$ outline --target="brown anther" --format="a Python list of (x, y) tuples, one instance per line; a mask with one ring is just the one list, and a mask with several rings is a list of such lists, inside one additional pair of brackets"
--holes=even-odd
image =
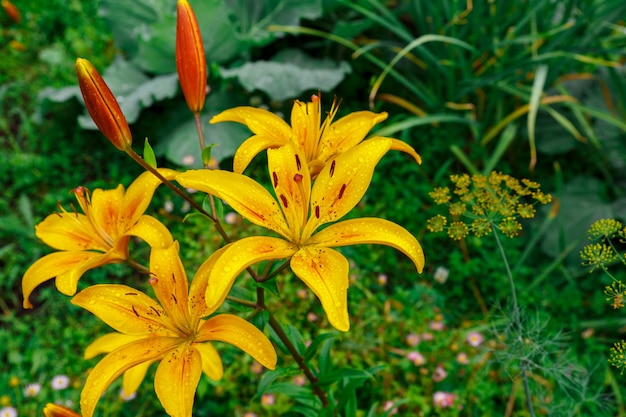
[(338, 198), (339, 199), (341, 199), (343, 195), (346, 188), (346, 184), (342, 184), (342, 186), (339, 193)]
[(288, 202), (286, 197), (282, 194), (281, 193), (280, 198), (282, 202), (284, 207), (287, 208), (288, 206)]
[(278, 184), (278, 177), (276, 173), (277, 172), (272, 172), (272, 173), (274, 188), (276, 188)]
[(299, 156), (296, 154), (295, 156), (297, 169), (298, 171), (301, 170), (301, 162)]
[(160, 313), (159, 312), (154, 306), (150, 306), (150, 307), (156, 314), (156, 315), (160, 317)]
[(128, 292), (130, 293), (125, 293), (125, 295), (130, 296), (135, 296), (139, 294), (132, 292)]
[(178, 302), (176, 296), (173, 294), (171, 294), (172, 299), (174, 302), (174, 304), (177, 304)]
[(321, 207), (317, 206), (315, 208), (315, 215), (318, 220), (320, 217), (320, 208)]
[(331, 178), (334, 174), (335, 164), (335, 160), (334, 160), (331, 162), (329, 174)]
[(133, 304), (131, 307), (134, 313), (137, 317), (141, 317), (140, 316), (135, 308), (135, 307)]

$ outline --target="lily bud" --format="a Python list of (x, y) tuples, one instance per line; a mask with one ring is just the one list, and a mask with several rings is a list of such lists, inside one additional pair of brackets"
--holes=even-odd
[(188, 106), (193, 113), (200, 113), (203, 108), (206, 95), (207, 75), (205, 55), (201, 36), (196, 17), (194, 12), (187, 0), (178, 0), (177, 5), (176, 53), (176, 62), (179, 79), (184, 96)]
[(91, 117), (99, 129), (111, 143), (120, 150), (125, 151), (129, 149), (132, 145), (132, 138), (128, 124), (115, 97), (101, 76), (92, 64), (86, 59), (78, 58), (76, 61), (76, 70), (80, 89), (88, 111)]
[(21, 15), (19, 10), (14, 4), (7, 0), (2, 0), (1, 3), (2, 8), (4, 9), (7, 14), (15, 23), (19, 23), (21, 20)]
[(65, 407), (53, 403), (49, 403), (43, 408), (43, 413), (45, 417), (81, 417), (79, 414)]

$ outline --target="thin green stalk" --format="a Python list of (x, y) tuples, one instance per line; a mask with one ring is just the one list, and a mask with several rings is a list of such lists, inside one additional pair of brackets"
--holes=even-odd
[[(523, 329), (520, 316), (520, 312), (517, 298), (515, 285), (512, 273), (503, 247), (496, 228), (495, 224), (492, 223), (491, 227), (501, 256), (503, 260), (510, 286), (512, 302), (513, 304), (513, 323), (517, 331), (519, 340), (522, 341)], [(520, 372), (524, 389), (528, 411), (531, 417), (535, 417), (529, 385), (528, 378), (526, 371), (527, 364), (525, 359), (520, 359)]]

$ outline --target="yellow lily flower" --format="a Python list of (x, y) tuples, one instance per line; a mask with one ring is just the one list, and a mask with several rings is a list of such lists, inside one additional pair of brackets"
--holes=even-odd
[(267, 368), (274, 369), (278, 358), (273, 346), (263, 333), (252, 324), (239, 317), (229, 314), (216, 315), (208, 319), (201, 319), (216, 311), (205, 304), (205, 295), (209, 275), (218, 257), (225, 249), (221, 249), (201, 265), (189, 287), (186, 274), (178, 254), (179, 246), (176, 241), (166, 248), (153, 248), (150, 257), (151, 283), (157, 300), (133, 288), (124, 285), (106, 284), (90, 286), (72, 298), (72, 303), (91, 312), (117, 331), (99, 338), (87, 348), (86, 356), (90, 357), (97, 353), (109, 352), (89, 373), (81, 394), (81, 412), (84, 417), (91, 417), (102, 394), (115, 379), (124, 374), (124, 391), (129, 394), (135, 391), (142, 381), (150, 364), (160, 362), (155, 375), (154, 385), (157, 396), (168, 415), (176, 417), (191, 417), (195, 392), (202, 372), (212, 379), (220, 379), (223, 374), (223, 364), (217, 351), (209, 341), (222, 341), (233, 345), (245, 351)]
[[(340, 104), (335, 100), (325, 120), (321, 123), (321, 99), (319, 95), (313, 95), (311, 101), (306, 103), (295, 100), (291, 114), (291, 126), (275, 114), (263, 109), (246, 106), (229, 109), (213, 117), (209, 123), (229, 121), (245, 124), (254, 134), (239, 146), (234, 157), (233, 170), (238, 173), (242, 173), (254, 157), (263, 150), (282, 146), (290, 142), (294, 143), (304, 155), (311, 172), (311, 176), (315, 177), (328, 162), (338, 155), (359, 144), (373, 127), (387, 118), (387, 112), (375, 113), (368, 111), (354, 112), (334, 122), (333, 121)], [(422, 159), (411, 146), (402, 141), (392, 138), (390, 149), (402, 151), (411, 155), (420, 164)]]
[[(66, 295), (76, 294), (78, 280), (88, 270), (107, 264), (125, 262), (128, 258), (128, 243), (131, 236), (136, 236), (142, 239), (152, 247), (163, 247), (171, 244), (173, 240), (168, 229), (155, 218), (144, 214), (151, 200), (156, 187), (162, 182), (151, 173), (147, 172), (140, 175), (125, 192), (122, 184), (112, 190), (97, 189), (91, 194), (84, 186), (72, 190), (84, 214), (64, 211), (50, 215), (36, 226), (36, 235), (49, 246), (60, 251), (44, 256), (29, 267), (22, 279), (23, 303), (24, 308), (33, 308), (29, 298), (33, 290), (42, 283), (55, 277), (57, 290)], [(167, 179), (173, 179), (178, 172), (160, 168), (159, 172)]]
[(384, 219), (368, 218), (346, 220), (329, 226), (315, 233), (321, 225), (340, 219), (352, 209), (364, 195), (370, 183), (375, 166), (392, 145), (392, 140), (387, 138), (369, 139), (339, 155), (324, 167), (312, 186), (309, 168), (303, 153), (290, 143), (278, 149), (268, 149), (268, 164), (276, 199), (260, 184), (241, 174), (218, 170), (192, 170), (179, 174), (175, 179), (182, 185), (212, 194), (224, 200), (235, 210), (252, 222), (278, 233), (283, 238), (267, 237), (248, 237), (230, 244), (216, 262), (209, 278), (206, 300), (208, 307), (218, 306), (223, 302), (236, 277), (248, 266), (263, 260), (290, 258), (291, 269), (319, 298), (331, 324), (339, 330), (346, 331), (350, 328), (347, 307), (347, 295), (349, 268), (347, 259), (332, 247), (360, 244), (384, 244), (395, 248), (406, 254), (421, 273), (424, 263), (423, 251), (417, 240), (405, 228)]

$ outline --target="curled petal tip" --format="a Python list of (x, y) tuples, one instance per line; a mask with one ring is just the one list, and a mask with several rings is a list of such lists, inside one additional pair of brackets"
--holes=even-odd
[(178, 75), (183, 93), (188, 106), (193, 113), (200, 113), (203, 108), (206, 96), (207, 86), (207, 79), (206, 60), (201, 35), (195, 14), (188, 1), (184, 0), (178, 0), (177, 5), (176, 50), (176, 62)]
[(132, 138), (128, 124), (124, 115), (115, 97), (101, 76), (92, 64), (87, 60), (79, 57), (76, 61), (76, 71), (80, 89), (84, 99), (88, 112), (98, 128), (112, 144), (122, 151), (128, 150), (132, 145)]

